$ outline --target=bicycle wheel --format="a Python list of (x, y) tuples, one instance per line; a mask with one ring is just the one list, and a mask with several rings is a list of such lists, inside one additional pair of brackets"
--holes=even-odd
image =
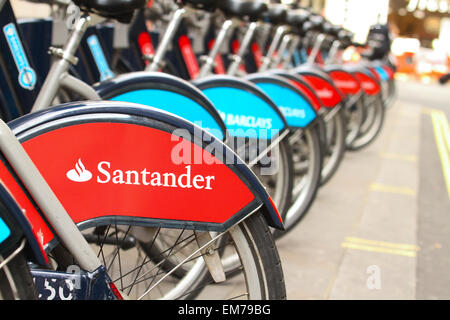
[[(186, 299), (195, 295), (198, 299), (285, 299), (285, 288), (280, 259), (268, 226), (260, 213), (256, 213), (221, 235), (210, 234), (214, 238), (206, 248), (200, 248), (194, 231), (183, 229), (147, 228), (128, 225), (106, 225), (101, 227), (91, 228), (82, 231), (93, 247), (97, 249), (99, 256), (116, 286), (131, 299)], [(209, 275), (204, 262), (203, 255), (211, 255), (218, 251), (227, 280), (216, 284)], [(159, 241), (160, 257), (148, 256), (149, 249)], [(241, 272), (235, 276), (229, 276), (230, 272), (236, 270), (235, 265), (226, 262), (226, 258), (238, 261)], [(185, 273), (181, 279), (173, 275), (176, 268), (185, 268)], [(168, 260), (174, 265), (172, 269), (161, 266)]]
[(387, 88), (386, 89), (386, 95), (384, 98), (384, 103), (387, 108), (391, 107), (395, 101), (396, 97), (396, 86), (395, 79), (393, 78), (391, 79), (389, 79), (386, 84)]
[(362, 124), (359, 136), (346, 148), (349, 150), (354, 151), (359, 150), (365, 147), (375, 140), (380, 132), (384, 122), (385, 107), (381, 95), (375, 95), (373, 96), (364, 96), (365, 114), (363, 124)]
[[(253, 166), (252, 170), (266, 188), (281, 216), (284, 217), (292, 203), (293, 177), (293, 168), (291, 148), (288, 139), (283, 139), (277, 146), (270, 150), (264, 158)], [(164, 258), (164, 248), (167, 248), (170, 241), (166, 240), (167, 234), (159, 238), (150, 246), (144, 247), (148, 255), (157, 259), (155, 262), (161, 262), (161, 268), (165, 270), (170, 270), (175, 267), (179, 261), (176, 257)], [(318, 185), (315, 179), (310, 179), (308, 183), (304, 183), (302, 201), (304, 205), (301, 210), (305, 210), (313, 200), (313, 196), (318, 187)], [(183, 278), (189, 270), (189, 266), (181, 266), (174, 270), (173, 276)], [(229, 272), (232, 272), (232, 265), (238, 266), (229, 258), (226, 266)], [(244, 148), (253, 148), (251, 141), (245, 145)], [(243, 156), (248, 155), (252, 151), (246, 151)], [(171, 241), (175, 237), (172, 230), (171, 235)], [(312, 167), (309, 171), (315, 171)], [(317, 166), (316, 162), (311, 163)], [(177, 259), (172, 262), (172, 258)], [(318, 149), (318, 146), (313, 147)]]
[(344, 114), (345, 114), (345, 118), (347, 131), (345, 139), (346, 146), (350, 146), (359, 135), (364, 118), (364, 106), (363, 101), (360, 96), (352, 105), (346, 106)]
[(292, 190), (292, 201), (287, 212), (282, 216), (286, 231), (275, 231), (274, 236), (279, 239), (296, 226), (305, 215), (314, 201), (318, 189), (320, 185), (322, 164), (321, 144), (319, 138), (319, 131), (316, 125), (303, 130), (294, 131), (289, 138), (292, 150), (294, 166), (294, 186)]
[(291, 148), (287, 139), (283, 139), (277, 146), (271, 149), (263, 159), (252, 167), (252, 170), (266, 188), (276, 207), (282, 216), (286, 213), (292, 200), (293, 176), (293, 165)]
[[(37, 299), (37, 294), (29, 268), (23, 252), (20, 252), (0, 269), (0, 300), (33, 300)], [(9, 258), (0, 256), (0, 263)]]
[(347, 132), (344, 110), (342, 108), (333, 115), (334, 109), (324, 116), (326, 137), (325, 148), (323, 158), (323, 165), (321, 173), (321, 185), (323, 185), (330, 180), (337, 170), (343, 158), (346, 147), (345, 138), (346, 140)]
[[(293, 175), (293, 169), (291, 148), (287, 139), (284, 139), (274, 148), (259, 162), (252, 167), (252, 170), (266, 188), (274, 203), (283, 219), (292, 203)], [(170, 243), (177, 236), (175, 231), (169, 231), (149, 246), (143, 246), (149, 256), (153, 257), (154, 262), (160, 262), (163, 270), (170, 270), (176, 267), (180, 261), (176, 256), (168, 257), (164, 254)], [(302, 196), (304, 207), (300, 210), (305, 210), (313, 198), (312, 194), (317, 190), (318, 184), (314, 181), (307, 183), (304, 192), (306, 196)], [(224, 266), (230, 276), (235, 274), (240, 267), (239, 260), (237, 256), (228, 255), (228, 259), (224, 259)], [(186, 276), (190, 268), (187, 264), (174, 269), (173, 276), (180, 279)], [(204, 279), (198, 282), (203, 283), (211, 278), (205, 267), (202, 270), (199, 266), (198, 272), (198, 276)], [(194, 291), (187, 296), (189, 299), (194, 297), (198, 294)], [(279, 236), (284, 232), (273, 232)], [(247, 143), (246, 149), (253, 147)], [(247, 156), (251, 151), (246, 151)]]

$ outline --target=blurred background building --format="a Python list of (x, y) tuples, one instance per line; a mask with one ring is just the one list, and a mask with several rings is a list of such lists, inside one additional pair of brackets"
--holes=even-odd
[(340, 25), (355, 33), (354, 42), (365, 43), (370, 26), (377, 23), (388, 24), (393, 36), (392, 51), (398, 63), (397, 79), (417, 79), (424, 82), (434, 81), (440, 76), (449, 72), (450, 66), (450, 0), (444, 0), (318, 0), (282, 0), (283, 4), (296, 2), (303, 6), (312, 8), (316, 12), (321, 13), (334, 24)]
[[(392, 52), (397, 61), (398, 67), (397, 79), (417, 79), (424, 82), (432, 82), (442, 75), (448, 73), (450, 68), (450, 0), (270, 0), (274, 2), (281, 2), (287, 4), (297, 3), (301, 6), (310, 8), (314, 11), (322, 14), (332, 23), (340, 25), (354, 33), (354, 42), (365, 43), (370, 26), (377, 23), (388, 24), (393, 35)], [(15, 10), (19, 17), (47, 16), (51, 13), (47, 4), (35, 4), (21, 0), (11, 0)], [(352, 53), (348, 51), (347, 56), (351, 57)]]

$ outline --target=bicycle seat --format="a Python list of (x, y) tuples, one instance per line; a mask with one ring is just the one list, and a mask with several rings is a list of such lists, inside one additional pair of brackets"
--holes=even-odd
[(325, 21), (324, 17), (320, 16), (322, 15), (315, 14), (311, 14), (310, 18), (309, 16), (309, 21), (310, 21), (312, 25), (312, 29), (319, 31), (321, 31), (324, 23)]
[(240, 18), (248, 17), (251, 21), (255, 21), (260, 18), (262, 13), (268, 9), (266, 2), (262, 0), (221, 0), (218, 5), (219, 9), (221, 9), (226, 15), (230, 16), (234, 16)]
[(307, 20), (308, 21), (305, 21), (302, 25), (300, 29), (299, 27), (301, 35), (304, 35), (313, 29), (313, 25), (311, 21)]
[(288, 24), (293, 27), (300, 27), (304, 24), (303, 23), (307, 21), (310, 16), (309, 12), (303, 9), (298, 9), (294, 10), (289, 10), (287, 13), (286, 20), (287, 24)]
[(342, 44), (342, 46), (347, 47), (353, 44), (352, 40), (354, 35), (353, 33), (349, 31), (341, 28), (337, 35), (337, 37)]
[(223, 2), (220, 0), (182, 0), (183, 5), (184, 4), (188, 4), (195, 8), (207, 11), (214, 11), (217, 7), (220, 2)]
[(83, 10), (94, 13), (107, 18), (112, 18), (124, 23), (130, 22), (134, 12), (136, 9), (144, 7), (147, 1), (148, 0), (73, 0), (73, 2)]
[(262, 17), (264, 20), (273, 24), (282, 24), (286, 22), (287, 10), (285, 6), (281, 4), (273, 4), (269, 6), (267, 10), (262, 13)]
[(329, 34), (335, 37), (338, 37), (339, 34), (342, 29), (340, 26), (336, 25), (332, 25), (329, 31)]
[(330, 22), (326, 21), (324, 21), (322, 25), (323, 34), (324, 33), (328, 35), (333, 35), (333, 31), (334, 31), (333, 27), (334, 27)]

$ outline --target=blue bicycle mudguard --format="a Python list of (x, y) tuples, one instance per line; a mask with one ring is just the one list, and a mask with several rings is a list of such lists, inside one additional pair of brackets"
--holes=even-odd
[(385, 71), (383, 67), (379, 66), (375, 66), (374, 69), (375, 70), (382, 81), (385, 82), (389, 80), (389, 76), (386, 71)]
[(32, 259), (38, 264), (45, 267), (48, 263), (48, 259), (43, 250), (43, 247), (39, 243), (31, 227), (29, 222), (15, 200), (2, 182), (0, 184), (0, 254), (3, 254), (12, 249), (12, 246), (16, 246), (24, 236), (26, 239), (28, 248), (30, 248), (31, 257), (26, 257)]
[(10, 228), (7, 225), (1, 217), (0, 218), (0, 244), (2, 243), (10, 236), (11, 232)]
[(305, 128), (312, 123), (316, 119), (317, 115), (311, 103), (307, 97), (295, 87), (282, 77), (267, 73), (265, 74), (254, 74), (246, 77), (246, 79), (254, 83), (268, 95), (275, 103), (282, 112), (289, 126), (295, 128)]
[(174, 76), (157, 72), (134, 72), (120, 75), (110, 80), (102, 82), (94, 87), (102, 98), (110, 100), (137, 103), (154, 107), (167, 111), (190, 121), (200, 126), (221, 140), (226, 140), (227, 137), (225, 124), (214, 106), (202, 92), (190, 83)]
[(223, 75), (213, 75), (197, 80), (193, 82), (212, 102), (217, 109), (224, 120), (228, 132), (230, 136), (262, 139), (272, 139), (288, 129), (288, 124), (285, 118), (274, 102), (270, 98), (266, 93), (250, 81), (229, 76)]
[[(192, 123), (168, 112), (147, 106), (114, 101), (70, 103), (24, 116), (13, 121), (9, 125), (43, 176), (71, 216), (75, 223), (89, 227), (97, 223), (132, 222), (136, 225), (170, 227), (222, 232), (256, 210), (261, 210), (269, 225), (278, 229), (284, 229), (283, 223), (265, 188), (247, 165), (224, 143)], [(216, 177), (210, 188), (186, 188), (186, 180), (181, 180), (176, 188), (153, 187), (145, 183), (126, 183), (118, 182), (112, 179), (108, 182), (102, 181), (104, 170), (109, 168), (105, 161), (111, 162), (111, 176), (116, 175), (112, 171), (118, 165), (124, 168), (136, 168), (140, 173), (143, 167), (151, 171), (182, 173), (184, 177), (210, 172)], [(189, 133), (189, 141), (182, 134), (183, 142), (194, 148), (194, 157), (196, 148), (212, 154), (214, 159), (226, 159), (212, 164), (206, 162), (198, 163), (192, 162), (192, 168), (172, 161), (172, 149), (181, 143), (174, 139), (178, 135), (179, 130)], [(82, 170), (75, 181), (68, 174), (81, 166)], [(48, 145), (60, 145), (53, 148), (60, 158), (49, 155)], [(83, 181), (79, 179), (87, 169), (89, 179)], [(190, 183), (195, 186), (200, 180), (196, 178)], [(64, 143), (69, 137), (73, 141), (69, 144)]]

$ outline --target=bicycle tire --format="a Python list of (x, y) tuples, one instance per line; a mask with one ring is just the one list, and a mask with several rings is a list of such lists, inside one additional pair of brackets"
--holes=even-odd
[(379, 95), (364, 98), (364, 102), (366, 111), (365, 119), (362, 125), (360, 134), (351, 144), (347, 146), (347, 150), (354, 151), (360, 150), (369, 145), (375, 140), (381, 131), (384, 123), (385, 113), (385, 107), (381, 96)]
[[(322, 148), (319, 136), (319, 125), (314, 125), (305, 130), (301, 141), (291, 141), (293, 145), (292, 149), (294, 160), (294, 167), (297, 168), (293, 174), (298, 176), (294, 183), (291, 205), (286, 213), (282, 216), (285, 227), (284, 231), (275, 230), (274, 235), (277, 240), (284, 236), (296, 226), (303, 218), (309, 210), (314, 201), (320, 186), (322, 165)], [(306, 175), (301, 175), (304, 171), (303, 167), (299, 166), (298, 156), (300, 152), (303, 154), (303, 158), (300, 155), (300, 159), (305, 159), (304, 157), (305, 153), (297, 150), (305, 145), (308, 147), (307, 156), (308, 166)], [(295, 146), (296, 142), (299, 146)]]
[(397, 94), (396, 83), (394, 78), (387, 80), (387, 92), (384, 101), (386, 107), (389, 108), (393, 105), (396, 99)]
[[(276, 176), (272, 175), (268, 176), (262, 176), (253, 170), (266, 188), (280, 214), (283, 216), (288, 210), (292, 200), (293, 176), (293, 164), (291, 147), (287, 139), (280, 140), (278, 147), (278, 156), (276, 160), (279, 164)], [(274, 177), (276, 180), (275, 184), (273, 181)]]
[[(251, 168), (265, 186), (282, 218), (286, 215), (292, 202), (293, 177), (294, 175), (293, 170), (292, 153), (291, 148), (287, 139), (282, 139), (279, 144), (278, 161), (279, 166), (277, 174), (265, 177), (258, 174), (258, 169)], [(157, 262), (162, 262), (161, 268), (169, 270), (175, 267), (175, 263), (173, 261), (166, 259), (164, 260), (162, 253), (164, 250), (160, 247), (165, 247), (156, 241), (150, 248), (143, 247), (149, 256), (161, 258)], [(179, 278), (183, 278), (188, 270), (182, 267), (175, 270), (174, 275)], [(275, 179), (276, 181), (275, 185), (271, 185), (270, 179)], [(318, 187), (316, 182), (314, 183), (313, 188), (315, 187), (314, 194)], [(312, 202), (312, 197), (307, 197), (307, 201)], [(228, 273), (232, 273), (231, 269)], [(256, 168), (259, 165), (255, 165)], [(278, 234), (275, 230), (274, 232)]]
[(323, 165), (321, 173), (321, 185), (326, 184), (334, 175), (337, 171), (343, 159), (346, 148), (346, 144), (345, 140), (347, 131), (344, 110), (342, 107), (333, 117), (331, 120), (330, 125), (326, 126), (326, 144), (325, 153), (323, 159)]
[[(23, 252), (20, 252), (0, 270), (0, 300), (36, 300), (38, 297), (37, 293), (27, 261)], [(4, 260), (0, 256), (0, 261)]]
[(345, 142), (347, 147), (351, 145), (354, 140), (359, 136), (363, 122), (364, 118), (364, 106), (362, 98), (361, 99), (361, 95), (353, 104), (345, 109), (345, 113), (347, 128), (347, 133), (345, 138)]

